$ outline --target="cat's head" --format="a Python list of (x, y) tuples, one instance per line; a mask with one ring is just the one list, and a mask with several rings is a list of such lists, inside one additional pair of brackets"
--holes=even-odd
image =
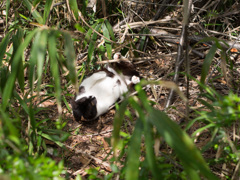
[(91, 96), (89, 97), (82, 97), (82, 98), (75, 101), (76, 100), (72, 100), (71, 104), (72, 106), (73, 114), (76, 121), (80, 121), (82, 120), (82, 116), (85, 120), (92, 120), (96, 117), (97, 113), (97, 101), (95, 97)]

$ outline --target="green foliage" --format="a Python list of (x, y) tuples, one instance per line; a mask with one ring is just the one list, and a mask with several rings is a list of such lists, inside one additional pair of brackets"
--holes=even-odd
[[(110, 59), (112, 58), (112, 54), (113, 44), (108, 40), (112, 39), (114, 41), (116, 40), (113, 33), (113, 30), (109, 22), (109, 21), (102, 19), (98, 19), (89, 29), (86, 34), (83, 46), (84, 49), (89, 42), (88, 49), (88, 54), (87, 61), (88, 65), (92, 64), (93, 65), (96, 61), (96, 59), (94, 55), (94, 52), (98, 52), (98, 58), (101, 60), (104, 55), (105, 52), (107, 52), (107, 58)], [(96, 48), (97, 35), (99, 35), (95, 32), (101, 32), (102, 29), (104, 37), (104, 39), (103, 37), (105, 47), (103, 46), (98, 47), (100, 48)]]
[[(75, 42), (80, 43), (81, 50), (86, 50), (88, 54), (86, 63), (81, 66), (78, 73), (83, 72), (80, 81), (84, 77), (85, 67), (97, 68), (95, 62), (106, 58), (111, 59), (113, 50), (117, 50), (115, 34), (109, 20), (112, 14), (119, 6), (119, 1), (106, 1), (108, 17), (98, 18), (95, 13), (89, 13), (86, 9), (88, 1), (82, 1), (82, 7), (78, 7), (79, 3), (75, 0), (66, 1), (66, 6), (71, 17), (66, 24), (59, 14), (59, 9), (52, 4), (56, 1), (24, 0), (21, 7), (16, 8), (20, 11), (14, 11), (14, 16), (10, 15), (11, 9), (19, 1), (6, 0), (6, 23), (11, 22), (8, 27), (6, 35), (0, 44), (0, 157), (0, 174), (5, 174), (12, 179), (61, 179), (66, 172), (62, 160), (58, 163), (48, 157), (45, 140), (51, 141), (60, 147), (64, 149), (64, 142), (70, 135), (62, 130), (67, 123), (63, 121), (61, 105), (65, 105), (70, 113), (71, 111), (67, 98), (73, 95), (66, 93), (71, 84), (77, 90), (77, 82), (75, 46)], [(135, 87), (139, 96), (127, 97), (117, 109), (112, 140), (114, 156), (111, 160), (112, 173), (101, 172), (99, 167), (87, 170), (90, 179), (114, 179), (116, 175), (121, 179), (199, 179), (203, 177), (207, 179), (217, 179), (209, 170), (209, 165), (228, 163), (239, 163), (239, 144), (236, 139), (231, 139), (227, 129), (236, 125), (240, 117), (240, 99), (237, 94), (231, 93), (226, 96), (222, 96), (207, 85), (206, 80), (216, 53), (219, 49), (223, 60), (232, 68), (232, 64), (228, 63), (227, 55), (223, 47), (226, 43), (215, 38), (205, 38), (197, 44), (210, 41), (214, 42), (204, 61), (199, 84), (201, 88), (201, 95), (198, 100), (203, 106), (196, 110), (197, 117), (189, 122), (184, 131), (163, 112), (153, 109), (141, 85), (154, 84), (153, 82), (143, 82)], [(42, 112), (47, 109), (38, 105), (50, 99), (56, 101), (59, 116), (50, 118)], [(167, 147), (173, 149), (172, 153), (162, 152), (161, 156), (157, 156), (154, 151), (155, 139), (164, 138)], [(211, 137), (209, 141), (200, 151), (195, 147), (193, 140), (197, 140), (199, 135), (207, 131)], [(127, 53), (129, 47), (134, 48), (137, 41), (139, 46), (138, 50), (144, 51), (146, 36), (141, 36), (140, 38), (136, 38), (122, 49), (122, 52)], [(133, 132), (123, 132), (122, 128), (125, 116), (132, 120), (136, 117)], [(68, 29), (74, 29), (70, 24), (77, 22), (74, 27), (80, 32), (84, 34), (84, 38), (76, 39), (74, 43)], [(201, 154), (209, 150), (221, 152), (218, 157), (204, 160)], [(224, 5), (216, 10), (207, 12), (204, 19), (209, 19), (224, 11)], [(191, 139), (185, 132), (198, 123), (202, 125), (191, 134)], [(144, 28), (138, 33), (149, 34), (149, 28)], [(217, 23), (205, 22), (205, 27), (218, 25)], [(156, 82), (155, 83), (175, 89), (172, 85)], [(81, 12), (87, 22), (82, 23), (80, 18)], [(234, 1), (226, 1), (221, 4), (232, 5)], [(128, 107), (135, 109), (135, 114), (129, 111)], [(39, 97), (42, 90), (45, 90), (46, 94)], [(67, 83), (62, 84), (62, 78), (66, 79)], [(125, 16), (122, 10), (118, 9), (121, 14)], [(130, 28), (130, 32), (137, 33)], [(78, 175), (76, 179), (82, 179)], [(15, 16), (15, 20), (10, 19)]]
[[(71, 36), (66, 32), (54, 29), (46, 28), (22, 29), (16, 20), (15, 25), (10, 27), (11, 30), (0, 43), (1, 52), (0, 53), (0, 94), (1, 98), (0, 113), (0, 174), (6, 174), (12, 179), (64, 179), (59, 176), (65, 174), (63, 162), (58, 163), (46, 156), (47, 148), (45, 143), (45, 139), (49, 140), (64, 148), (63, 142), (69, 137), (69, 134), (61, 130), (65, 125), (61, 120), (61, 105), (63, 100), (62, 95), (61, 77), (64, 72), (68, 80), (76, 87), (77, 81), (75, 66), (75, 53)], [(47, 1), (44, 9), (43, 18), (39, 10), (33, 7), (41, 1), (35, 1), (33, 2), (26, 0), (23, 3), (32, 15), (32, 20), (42, 24), (46, 24), (51, 10), (52, 1)], [(53, 97), (57, 100), (59, 115), (54, 122), (47, 117), (44, 119), (39, 119), (37, 114), (41, 112), (44, 108), (39, 107), (39, 104)], [(53, 78), (44, 86), (51, 88), (53, 83), (55, 89), (45, 95), (47, 97), (39, 99), (39, 94), (43, 87), (42, 85), (45, 80), (48, 72)], [(25, 59), (24, 52), (30, 48), (29, 59)], [(6, 8), (9, 8), (9, 0)], [(18, 103), (19, 109), (15, 104)], [(33, 102), (37, 99), (37, 103)], [(24, 19), (29, 20), (29, 18)], [(49, 71), (44, 70), (49, 69)]]
[[(145, 146), (145, 156), (147, 165), (149, 169), (149, 172), (154, 179), (161, 179), (165, 178), (165, 177), (161, 170), (162, 168), (158, 163), (157, 159), (154, 153), (153, 147), (154, 141), (154, 134), (160, 134), (168, 144), (175, 152), (178, 158), (180, 159), (185, 171), (187, 175), (186, 178), (188, 177), (192, 179), (200, 179), (200, 174), (204, 176), (209, 179), (217, 179), (210, 171), (206, 163), (198, 150), (195, 146), (190, 137), (175, 123), (169, 118), (168, 118), (166, 114), (151, 107), (148, 101), (145, 93), (140, 85), (136, 85), (136, 89), (138, 92), (138, 99), (136, 96), (130, 97), (122, 103), (115, 118), (114, 125), (113, 140), (112, 138), (114, 151), (118, 150), (117, 149), (117, 145), (120, 139), (119, 132), (119, 128), (123, 122), (124, 112), (128, 103), (135, 109), (139, 117), (136, 122), (133, 134), (131, 137), (127, 152), (127, 158), (125, 176), (126, 179), (139, 179), (139, 169), (141, 169), (139, 160), (140, 156), (140, 146), (141, 142), (140, 137), (144, 136)], [(144, 178), (146, 178), (150, 175), (147, 173)]]

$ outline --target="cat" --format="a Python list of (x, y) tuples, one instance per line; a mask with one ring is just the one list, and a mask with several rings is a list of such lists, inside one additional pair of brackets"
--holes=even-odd
[[(109, 65), (101, 70), (94, 73), (88, 77), (84, 79), (79, 88), (78, 93), (76, 97), (71, 103), (74, 117), (76, 121), (81, 121), (83, 117), (86, 120), (93, 120), (97, 118), (108, 111), (109, 107), (113, 105), (116, 101), (123, 98), (124, 93), (128, 92), (129, 87), (140, 82), (140, 78), (139, 73), (135, 70), (133, 65), (129, 62), (125, 61), (120, 61), (113, 64), (112, 68)], [(120, 58), (115, 54), (114, 59)]]

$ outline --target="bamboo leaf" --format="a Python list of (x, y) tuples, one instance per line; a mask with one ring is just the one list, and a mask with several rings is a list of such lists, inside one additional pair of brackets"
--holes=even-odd
[(49, 36), (48, 41), (48, 48), (50, 59), (50, 69), (54, 80), (55, 92), (55, 96), (57, 100), (58, 105), (60, 105), (61, 99), (61, 91), (60, 80), (59, 69), (57, 58), (57, 47), (56, 49), (57, 43), (57, 33), (56, 31), (52, 31)]
[(33, 3), (34, 8), (41, 0), (34, 0)]
[(117, 149), (117, 147), (119, 140), (120, 135), (119, 137), (119, 135), (121, 126), (123, 122), (124, 113), (126, 109), (128, 102), (127, 100), (124, 100), (121, 104), (118, 111), (117, 112), (114, 119), (113, 126), (114, 126), (112, 138), (112, 144), (114, 153), (116, 153)]
[[(181, 159), (187, 170), (187, 171), (192, 173), (198, 171), (208, 179), (217, 180), (217, 179), (210, 171), (206, 163), (201, 155), (199, 151), (195, 146), (191, 139), (185, 132), (181, 130), (179, 126), (175, 123), (164, 113), (163, 112), (152, 109), (152, 111), (150, 112), (148, 120), (156, 127), (158, 131), (164, 138), (167, 143), (175, 150), (177, 155), (178, 155), (179, 159)], [(196, 174), (192, 174), (191, 177), (196, 176)], [(199, 180), (199, 175), (198, 178)]]
[(19, 129), (17, 128), (16, 127), (10, 120), (9, 116), (8, 118), (8, 113), (6, 113), (1, 107), (0, 109), (0, 114), (1, 122), (3, 121), (5, 126), (7, 126), (10, 133), (8, 133), (12, 136), (13, 136), (19, 137), (20, 133), (19, 135)]
[[(13, 71), (17, 72), (17, 77), (20, 88), (23, 93), (24, 91), (24, 80), (25, 82), (24, 76), (23, 59), (24, 59), (23, 56), (23, 51), (22, 53), (21, 60), (20, 60), (17, 68), (13, 69), (13, 66), (11, 66), (11, 70), (13, 73)], [(17, 49), (18, 49), (22, 42), (24, 37), (24, 33), (22, 29), (20, 28), (19, 28), (15, 35), (12, 37), (13, 45), (13, 54), (12, 56), (14, 57), (16, 53)]]
[(9, 12), (10, 4), (10, 0), (7, 0), (6, 3), (6, 24), (8, 24), (8, 20)]
[(69, 75), (70, 79), (75, 86), (77, 86), (77, 80), (76, 71), (75, 66), (76, 68), (75, 62), (76, 56), (75, 54), (73, 42), (71, 37), (70, 34), (66, 33), (64, 33), (65, 47), (64, 53), (67, 59), (66, 58), (67, 63), (67, 67), (69, 71)]
[[(91, 39), (88, 49), (87, 63), (89, 64), (91, 61), (93, 57), (93, 53), (95, 48), (95, 44), (97, 39), (97, 33), (94, 32)], [(101, 24), (98, 24), (95, 29), (97, 32), (98, 32), (101, 26), (99, 25)]]
[[(105, 23), (106, 27), (107, 28), (111, 38), (113, 41), (116, 41), (116, 39), (114, 35), (113, 29), (111, 25), (107, 19), (106, 19), (104, 23)], [(110, 39), (110, 38), (109, 37), (109, 39)]]
[(133, 134), (130, 140), (128, 152), (127, 161), (126, 176), (126, 180), (129, 180), (138, 179), (139, 171), (139, 166), (140, 162), (139, 159), (141, 151), (141, 136), (143, 129), (143, 125), (141, 120), (139, 118), (136, 122), (136, 123)]
[(23, 2), (28, 9), (31, 13), (32, 15), (39, 24), (43, 24), (43, 19), (41, 15), (40, 14), (28, 0), (23, 0)]
[(48, 19), (51, 8), (53, 1), (54, 0), (47, 0), (45, 5), (44, 8), (43, 20), (43, 24), (47, 24), (47, 19)]
[[(91, 35), (93, 31), (90, 27), (88, 31), (86, 34), (83, 44), (83, 50), (85, 48), (88, 42), (90, 42)], [(95, 29), (98, 23), (96, 23), (91, 26), (94, 30)]]
[(78, 20), (78, 13), (79, 9), (78, 11), (78, 5), (76, 0), (69, 0), (69, 4), (70, 8), (73, 12), (74, 17), (75, 15), (76, 20)]
[(9, 38), (10, 34), (8, 33), (2, 40), (0, 44), (0, 50), (1, 48), (0, 55), (0, 68), (2, 65), (2, 61), (6, 51), (6, 49), (10, 39)]
[(55, 137), (50, 135), (46, 133), (43, 133), (39, 132), (38, 134), (47, 139), (55, 143), (60, 147), (63, 148), (64, 146), (65, 145), (61, 142), (57, 140), (56, 139)]
[(31, 91), (33, 88), (33, 83), (35, 80), (35, 74), (34, 76), (35, 69), (37, 66), (38, 77), (39, 79), (37, 80), (41, 82), (42, 73), (43, 69), (43, 65), (45, 57), (46, 46), (47, 42), (47, 33), (44, 29), (43, 31), (38, 31), (36, 34), (34, 42), (32, 47), (31, 54), (29, 62), (29, 80)]
[[(104, 39), (106, 48), (107, 49), (107, 53), (108, 59), (111, 59), (112, 57), (112, 46), (110, 42), (108, 40)], [(106, 38), (110, 39), (109, 32), (105, 24), (103, 22), (102, 26), (103, 34)]]
[(43, 72), (46, 53), (47, 43), (47, 38), (48, 34), (47, 30), (43, 30), (41, 34), (41, 40), (39, 44), (38, 49), (36, 53), (37, 59), (37, 69), (38, 85), (38, 92), (39, 90), (42, 78)]
[[(2, 99), (2, 106), (3, 110), (5, 110), (8, 104), (9, 100), (11, 97), (17, 74), (17, 71), (12, 71), (8, 78), (6, 83), (7, 85), (4, 89)], [(29, 44), (31, 40), (37, 31), (37, 29), (35, 29), (27, 35), (24, 41), (19, 47), (16, 52), (12, 60), (12, 65), (11, 63), (12, 69), (18, 69), (19, 64), (21, 60), (22, 55), (24, 50)]]
[(151, 171), (153, 175), (153, 179), (157, 179), (155, 180), (161, 179), (165, 179), (162, 176), (162, 174), (158, 172), (158, 170), (155, 156), (154, 149), (154, 142), (152, 129), (153, 129), (152, 125), (148, 122), (144, 123), (144, 133), (145, 139), (146, 151), (146, 155), (147, 161), (149, 165)]
[(200, 82), (203, 84), (205, 84), (205, 80), (209, 72), (210, 66), (215, 55), (215, 53), (217, 49), (217, 47), (215, 43), (210, 49), (208, 53), (205, 58), (203, 65), (201, 74), (201, 78)]

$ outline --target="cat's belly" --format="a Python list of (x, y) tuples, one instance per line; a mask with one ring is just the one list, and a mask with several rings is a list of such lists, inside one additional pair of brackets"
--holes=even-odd
[(101, 115), (108, 111), (109, 107), (113, 105), (118, 99), (122, 97), (122, 95), (128, 91), (127, 85), (123, 82), (119, 85), (117, 82), (118, 79), (113, 78), (109, 78), (109, 81), (105, 80), (104, 82), (98, 84), (94, 89), (98, 90), (98, 92), (95, 91), (94, 93), (97, 100), (97, 112), (98, 110), (97, 116)]

